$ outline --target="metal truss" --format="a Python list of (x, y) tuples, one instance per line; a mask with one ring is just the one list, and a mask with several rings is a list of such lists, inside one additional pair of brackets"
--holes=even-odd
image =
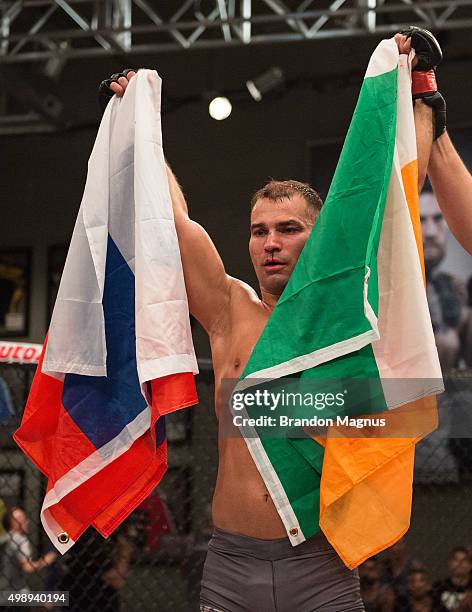
[[(39, 93), (29, 82), (27, 67), (17, 65), (41, 62), (41, 73), (56, 79), (68, 61), (78, 58), (91, 58), (116, 55), (121, 57), (124, 65), (126, 56), (180, 50), (206, 49), (259, 44), (372, 35), (389, 35), (409, 25), (418, 25), (435, 30), (472, 28), (472, 0), (0, 0), (0, 135), (56, 131), (70, 125), (60, 99), (47, 92), (47, 82)], [(174, 101), (174, 107), (187, 102)]]
[(0, 0), (0, 63), (29, 62), (49, 60), (51, 70), (71, 59), (112, 55), (147, 54), (157, 52), (257, 44), (391, 33), (412, 24), (436, 30), (472, 28), (472, 0), (153, 0)]

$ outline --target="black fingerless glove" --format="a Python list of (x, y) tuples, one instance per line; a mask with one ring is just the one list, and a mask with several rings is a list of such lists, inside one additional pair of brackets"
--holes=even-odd
[(118, 82), (119, 77), (126, 77), (128, 73), (132, 71), (137, 72), (137, 70), (133, 68), (127, 68), (120, 73), (116, 73), (112, 75), (107, 79), (103, 80), (100, 84), (98, 93), (99, 99), (99, 104), (103, 113), (110, 99), (114, 96), (114, 92), (110, 88), (110, 84), (113, 82)]

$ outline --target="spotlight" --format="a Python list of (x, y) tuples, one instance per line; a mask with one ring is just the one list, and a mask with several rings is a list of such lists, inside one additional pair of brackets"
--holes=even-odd
[(262, 99), (263, 95), (276, 88), (282, 85), (284, 81), (284, 74), (282, 69), (278, 67), (273, 67), (251, 81), (250, 79), (246, 83), (249, 92), (255, 101), (259, 101)]
[(227, 118), (231, 113), (232, 107), (231, 103), (228, 98), (219, 96), (212, 99), (209, 105), (209, 113), (212, 118), (216, 120), (223, 120)]

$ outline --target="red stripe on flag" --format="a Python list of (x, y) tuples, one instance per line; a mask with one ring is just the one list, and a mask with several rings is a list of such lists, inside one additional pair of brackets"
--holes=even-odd
[(62, 405), (63, 381), (53, 378), (41, 372), (44, 353), (44, 348), (35, 374), (31, 389), (20, 426), (13, 436), (16, 442), (41, 471), (53, 482), (57, 480), (95, 451), (95, 447), (79, 428)]
[(57, 504), (48, 509), (61, 527), (73, 540), (77, 540), (86, 528), (92, 524), (106, 537), (129, 515), (160, 481), (167, 468), (167, 455), (165, 443), (158, 450), (153, 446), (152, 437), (149, 431), (133, 443), (129, 450), (124, 453), (67, 495)]
[(157, 417), (167, 414), (176, 410), (196, 404), (198, 402), (193, 373), (189, 372), (185, 373), (174, 374), (159, 378), (151, 381), (153, 409), (156, 411)]
[(149, 466), (137, 480), (112, 504), (93, 521), (93, 525), (104, 537), (108, 537), (118, 526), (152, 491), (159, 484), (167, 469), (167, 445), (165, 441), (157, 450), (154, 458)]
[[(167, 469), (167, 445), (165, 441), (156, 451), (155, 456), (146, 471), (129, 487), (125, 493), (94, 520), (93, 525), (104, 537), (108, 537), (114, 530), (151, 492), (157, 486)], [(151, 381), (152, 395), (152, 421), (150, 431), (140, 438), (151, 437), (155, 449), (155, 424), (161, 415), (196, 404), (198, 400), (193, 373), (182, 373), (167, 376)], [(110, 465), (115, 466), (116, 461)]]

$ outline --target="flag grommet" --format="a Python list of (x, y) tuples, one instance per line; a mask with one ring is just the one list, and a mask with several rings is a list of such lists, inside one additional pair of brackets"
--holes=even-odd
[(63, 532), (59, 534), (57, 538), (60, 544), (66, 544), (68, 543), (70, 539), (69, 535), (65, 532)]
[(298, 534), (298, 528), (294, 527), (295, 528), (291, 528), (289, 533), (293, 536), (297, 536)]

